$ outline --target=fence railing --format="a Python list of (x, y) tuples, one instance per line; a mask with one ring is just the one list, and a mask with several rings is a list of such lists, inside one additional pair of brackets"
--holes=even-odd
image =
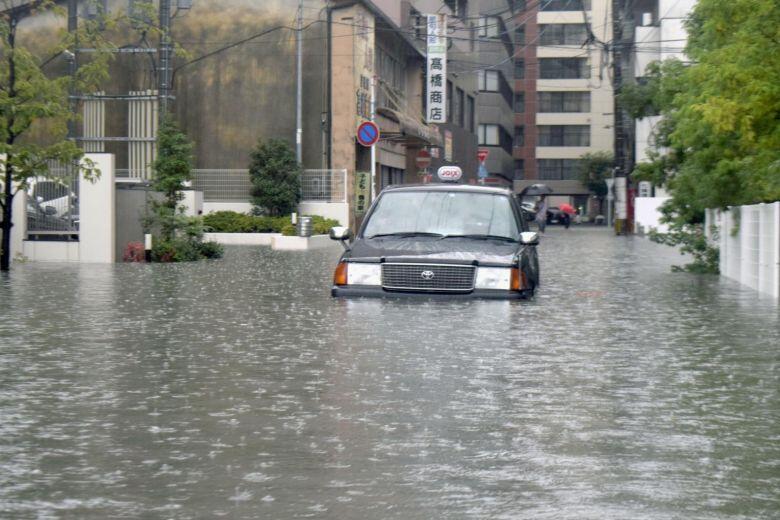
[[(248, 170), (236, 169), (196, 169), (192, 171), (193, 189), (204, 193), (204, 202), (249, 202), (251, 198), (251, 192), (252, 186)], [(311, 202), (335, 202), (342, 203), (346, 202), (347, 170), (304, 170), (301, 175), (301, 191), (302, 201)], [(117, 175), (121, 177), (123, 172), (119, 170)]]
[(30, 180), (26, 195), (27, 233), (35, 235), (76, 235), (79, 230), (78, 166), (53, 162), (49, 166), (49, 171), (47, 175)]
[(251, 198), (251, 183), (248, 170), (242, 169), (196, 169), (192, 171), (193, 189), (203, 192), (204, 202), (249, 202)]
[[(725, 211), (707, 209), (705, 226), (711, 240), (720, 248), (719, 266), (722, 275), (775, 298), (780, 298), (780, 201), (775, 203), (733, 207)], [(717, 238), (711, 232), (713, 228), (717, 231)]]
[(311, 202), (333, 202), (342, 203), (346, 202), (347, 170), (322, 170), (311, 169), (302, 171), (301, 180), (301, 189), (302, 201)]

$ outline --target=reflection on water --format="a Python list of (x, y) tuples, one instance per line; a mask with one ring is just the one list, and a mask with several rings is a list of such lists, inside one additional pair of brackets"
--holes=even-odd
[(0, 285), (0, 459), (0, 518), (476, 518), (723, 519), (780, 517), (780, 380), (780, 312), (776, 304), (718, 278), (669, 273), (669, 264), (681, 261), (675, 252), (640, 239), (615, 238), (600, 230), (552, 229), (540, 246), (543, 286), (537, 298), (526, 302), (391, 300), (331, 300), (327, 288), (339, 246), (306, 253), (234, 248), (220, 261), (186, 265), (53, 266), (24, 264)]

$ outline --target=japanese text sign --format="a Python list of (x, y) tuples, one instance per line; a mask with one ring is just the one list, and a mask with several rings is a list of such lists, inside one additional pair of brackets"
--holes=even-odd
[(447, 40), (446, 36), (447, 28), (447, 14), (442, 14), (426, 15), (427, 25), (427, 64), (426, 87), (427, 96), (426, 111), (426, 123), (445, 123), (447, 119), (446, 107), (447, 103)]

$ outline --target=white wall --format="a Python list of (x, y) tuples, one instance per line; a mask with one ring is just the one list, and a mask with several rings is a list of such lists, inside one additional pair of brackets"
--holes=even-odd
[(717, 244), (720, 250), (720, 266), (721, 275), (736, 281), (761, 293), (780, 300), (780, 201), (770, 204), (762, 204), (730, 208), (726, 211), (708, 210), (705, 225), (708, 231), (713, 225), (717, 230)]
[(237, 202), (229, 203), (231, 202), (204, 202), (202, 207), (204, 215), (220, 211), (233, 211), (241, 213), (251, 213), (253, 206), (250, 202), (243, 203)]
[(308, 202), (304, 201), (299, 204), (299, 215), (317, 215), (337, 220), (343, 226), (348, 226), (349, 220), (348, 204), (344, 203), (312, 202)]
[(185, 216), (197, 216), (203, 209), (204, 202), (203, 197), (203, 192), (192, 190), (185, 190), (183, 193), (183, 198), (180, 204), (184, 209)]
[(115, 241), (116, 233), (115, 174), (114, 155), (105, 153), (86, 154), (86, 159), (93, 161), (100, 172), (100, 177), (93, 182), (86, 180), (81, 173), (79, 181), (79, 215), (80, 219), (79, 236), (80, 261), (87, 263), (114, 263), (116, 259)]
[(654, 229), (658, 232), (663, 233), (668, 232), (668, 225), (660, 223), (661, 214), (659, 210), (660, 206), (670, 198), (666, 197), (638, 197), (634, 199), (634, 220), (635, 232), (645, 234)]
[(649, 162), (650, 159), (647, 153), (649, 149), (653, 148), (653, 133), (656, 127), (661, 120), (661, 116), (652, 116), (635, 120), (636, 159), (637, 162)]

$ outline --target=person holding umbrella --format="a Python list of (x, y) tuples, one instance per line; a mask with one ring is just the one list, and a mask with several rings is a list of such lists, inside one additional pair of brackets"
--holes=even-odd
[(566, 203), (560, 204), (560, 209), (562, 213), (562, 217), (563, 223), (566, 229), (568, 229), (570, 225), (571, 221), (571, 215), (575, 215), (577, 212), (574, 207)]
[(548, 206), (546, 196), (552, 193), (553, 191), (550, 187), (544, 184), (533, 184), (523, 189), (519, 194), (520, 198), (527, 196), (540, 196), (538, 203), (535, 219), (538, 225), (540, 233), (544, 233), (547, 221), (547, 210)]
[(548, 207), (546, 195), (542, 195), (538, 203), (537, 213), (536, 214), (535, 219), (539, 228), (540, 233), (544, 234), (546, 226), (547, 220), (547, 211)]

